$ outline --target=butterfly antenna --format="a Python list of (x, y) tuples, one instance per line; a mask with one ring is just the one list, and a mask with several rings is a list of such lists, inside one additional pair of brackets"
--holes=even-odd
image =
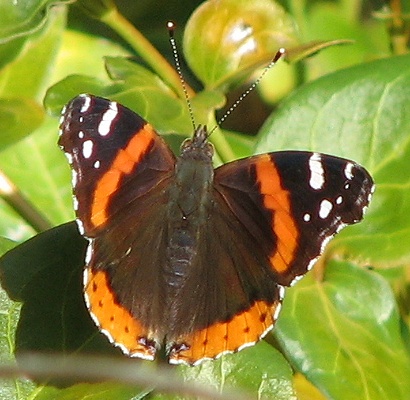
[(271, 67), (275, 65), (276, 63), (286, 52), (284, 48), (280, 48), (270, 62), (264, 69), (260, 75), (245, 92), (241, 94), (237, 100), (232, 104), (226, 112), (219, 120), (214, 128), (210, 131), (209, 136), (215, 131), (217, 127), (221, 125), (238, 106), (243, 100), (247, 96), (258, 86), (260, 82)]
[(180, 64), (180, 59), (175, 39), (174, 37), (175, 25), (171, 20), (167, 24), (169, 35), (169, 39), (171, 47), (172, 48), (175, 67), (179, 76), (183, 90), (187, 105), (190, 117), (194, 130), (196, 130), (196, 126), (195, 122), (191, 103), (186, 86), (186, 84), (182, 72)]

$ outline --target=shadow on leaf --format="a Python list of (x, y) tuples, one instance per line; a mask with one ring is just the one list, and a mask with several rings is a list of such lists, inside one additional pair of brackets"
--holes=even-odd
[(84, 302), (82, 291), (82, 272), (87, 242), (78, 232), (75, 222), (71, 222), (59, 226), (40, 234), (9, 251), (0, 260), (0, 276), (1, 284), (11, 299), (23, 303), (15, 337), (15, 350), (17, 358), (19, 353), (34, 352), (88, 353), (120, 354), (119, 349), (114, 349), (105, 338), (101, 335), (91, 319)]

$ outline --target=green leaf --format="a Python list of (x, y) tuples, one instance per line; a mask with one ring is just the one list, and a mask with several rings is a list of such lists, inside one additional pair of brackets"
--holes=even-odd
[(117, 57), (106, 57), (106, 68), (111, 78), (115, 83), (108, 89), (110, 96), (114, 98), (122, 104), (134, 110), (148, 120), (155, 128), (164, 133), (170, 133), (174, 132), (181, 133), (190, 134), (192, 130), (192, 126), (189, 118), (188, 109), (185, 99), (179, 99), (173, 91), (156, 75), (147, 69), (137, 64), (123, 58)]
[(318, 52), (327, 48), (340, 45), (344, 45), (348, 44), (352, 45), (354, 43), (352, 40), (342, 39), (337, 40), (321, 41), (314, 41), (306, 43), (288, 50), (287, 48), (285, 55), (285, 59), (290, 62), (296, 62), (313, 55)]
[[(0, 146), (0, 150), (20, 140), (38, 127), (44, 118), (44, 111), (38, 103), (41, 94), (48, 82), (49, 76), (49, 67), (54, 60), (56, 51), (59, 45), (59, 39), (65, 20), (65, 13), (61, 11), (51, 12), (49, 20), (42, 30), (37, 34), (32, 36), (26, 44), (24, 53), (0, 71)], [(8, 42), (6, 46), (8, 51), (10, 46)]]
[(41, 391), (35, 398), (35, 400), (53, 400), (57, 399), (62, 400), (105, 400), (109, 398), (117, 400), (135, 400), (144, 399), (148, 392), (147, 390), (138, 389), (128, 386), (115, 384), (111, 382), (106, 382), (104, 383), (91, 384), (87, 383), (77, 384), (68, 388), (60, 389), (53, 387), (44, 387)]
[(251, 150), (254, 146), (255, 141), (255, 137), (243, 135), (236, 132), (223, 130), (223, 135), (225, 135), (228, 142), (233, 151), (238, 159), (248, 157), (251, 155)]
[(349, 39), (355, 42), (350, 46), (340, 46), (321, 52), (318, 56), (311, 59), (307, 65), (308, 69), (308, 79), (313, 79), (330, 72), (390, 54), (388, 31), (383, 25), (371, 18), (367, 18), (360, 13), (360, 5), (354, 6), (348, 2), (343, 1), (335, 2), (316, 2), (311, 6), (306, 14), (306, 18), (303, 22), (303, 37), (307, 40), (319, 40), (330, 41), (340, 39)]
[[(14, 354), (15, 346), (14, 346), (16, 330), (20, 313), (21, 304), (10, 299), (5, 290), (0, 287), (0, 360), (2, 363), (14, 360)], [(0, 387), (0, 399), (12, 399), (23, 398), (23, 396), (28, 395), (32, 390), (35, 384), (25, 379), (16, 379), (12, 380), (2, 380)], [(0, 254), (2, 254), (11, 249), (17, 244), (7, 239), (0, 237)]]
[(40, 29), (46, 22), (49, 15), (50, 7), (55, 4), (69, 2), (62, 0), (24, 0), (19, 2), (9, 1), (2, 1), (0, 4), (0, 43), (10, 41), (16, 38), (30, 34)]
[(323, 281), (314, 280), (311, 273), (294, 287), (287, 291), (282, 312), (277, 324), (275, 332), (287, 355), (294, 365), (329, 398), (342, 400), (355, 398), (367, 400), (380, 399), (407, 399), (410, 392), (410, 360), (401, 335), (400, 320), (394, 297), (388, 283), (375, 272), (364, 270), (346, 262), (330, 261)]
[(32, 236), (36, 233), (34, 229), (25, 221), (23, 220), (11, 206), (2, 199), (0, 199), (0, 236), (5, 237), (14, 241), (20, 242), (25, 240)]
[(364, 64), (329, 75), (302, 87), (281, 104), (280, 109), (267, 120), (260, 133), (259, 141), (256, 147), (256, 152), (262, 152), (287, 149), (304, 149), (333, 154), (354, 160), (363, 164), (372, 174), (376, 183), (376, 192), (364, 221), (354, 227), (350, 227), (340, 234), (331, 244), (348, 247), (350, 255), (371, 261), (377, 264), (409, 262), (410, 256), (410, 248), (408, 240), (410, 233), (410, 205), (409, 176), (405, 171), (410, 171), (410, 114), (406, 112), (410, 98), (410, 56), (406, 55)]
[[(56, 84), (48, 90), (45, 102), (47, 108), (55, 114), (72, 98), (80, 93), (90, 93), (115, 100), (133, 110), (145, 118), (161, 133), (176, 133), (186, 136), (192, 136), (192, 124), (190, 119), (188, 106), (185, 99), (179, 99), (171, 89), (155, 74), (138, 64), (121, 57), (106, 57), (106, 68), (112, 81), (108, 83), (93, 77), (81, 75), (69, 76)], [(224, 96), (218, 91), (204, 91), (192, 99), (192, 107), (198, 123), (206, 123), (214, 109), (222, 106), (225, 100)]]
[(16, 244), (15, 242), (7, 238), (1, 237), (0, 235), (0, 253), (1, 255), (5, 253), (7, 251), (12, 249)]
[(15, 339), (15, 345), (16, 351), (51, 351), (70, 352), (88, 349), (94, 351), (102, 346), (110, 353), (115, 354), (114, 348), (101, 336), (97, 334), (96, 328), (89, 316), (83, 300), (81, 275), (84, 262), (86, 243), (85, 239), (79, 235), (76, 225), (72, 222), (47, 231), (29, 240), (6, 253), (0, 260), (0, 275), (2, 287), (6, 290), (10, 299), (22, 303)]
[(70, 100), (82, 93), (86, 93), (103, 96), (104, 88), (106, 84), (101, 80), (94, 77), (83, 75), (70, 75), (60, 81), (49, 88), (46, 94), (44, 101), (45, 106), (48, 112), (56, 116), (60, 115), (63, 108)]
[(44, 117), (44, 111), (37, 103), (30, 99), (22, 98), (14, 98), (0, 99), (0, 149), (3, 149), (8, 146), (28, 135), (40, 125)]
[[(73, 218), (70, 178), (70, 170), (63, 154), (57, 145), (57, 138), (58, 124), (56, 118), (47, 118), (41, 126), (31, 135), (3, 151), (0, 158), (0, 168), (8, 177), (39, 210), (51, 221), (55, 224), (64, 222)], [(8, 226), (3, 219), (1, 226), (2, 234), (6, 236), (6, 232), (14, 229), (14, 225)]]
[(207, 386), (220, 390), (225, 388), (234, 387), (261, 399), (265, 399), (288, 400), (293, 398), (294, 394), (292, 386), (292, 372), (288, 364), (281, 353), (280, 353), (270, 344), (262, 340), (261, 342), (252, 347), (243, 350), (236, 354), (226, 355), (215, 361), (207, 361), (197, 367), (182, 367), (184, 376), (188, 384), (191, 381), (201, 383)]
[(28, 39), (25, 37), (21, 37), (5, 43), (0, 43), (0, 70), (4, 67), (18, 56), (21, 52), (24, 46)]
[[(61, 48), (56, 60), (55, 67), (52, 72), (52, 80), (54, 83), (65, 78), (69, 75), (84, 75), (92, 73), (92, 77), (98, 80), (104, 80), (107, 76), (107, 72), (102, 58), (109, 56), (118, 56), (129, 57), (131, 53), (117, 43), (96, 35), (87, 34), (83, 32), (67, 29), (63, 32)], [(84, 92), (84, 90), (74, 94), (77, 95)]]
[[(27, 42), (24, 50), (15, 60), (0, 71), (0, 97), (23, 97), (40, 99), (49, 84), (50, 74), (50, 69), (55, 61), (58, 49), (59, 49), (62, 31), (65, 25), (65, 12), (64, 8), (53, 8), (50, 13), (43, 28), (35, 35), (31, 36)], [(24, 9), (20, 3), (16, 8)], [(34, 2), (26, 1), (28, 3), (31, 7)], [(10, 1), (9, 4), (14, 3)]]
[(281, 6), (270, 0), (258, 0), (250, 2), (246, 0), (212, 0), (203, 3), (192, 15), (186, 26), (184, 34), (184, 54), (191, 69), (208, 89), (223, 88), (234, 81), (242, 80), (245, 75), (253, 71), (256, 67), (267, 63), (274, 55), (280, 47), (291, 47), (296, 44), (296, 34), (292, 19), (285, 12)]
[(115, 12), (116, 10), (115, 2), (111, 0), (78, 0), (77, 3), (81, 10), (85, 12), (93, 18), (99, 19), (104, 17), (104, 15), (110, 12)]

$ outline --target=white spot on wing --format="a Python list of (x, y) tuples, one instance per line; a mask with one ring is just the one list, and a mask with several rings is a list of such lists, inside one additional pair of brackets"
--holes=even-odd
[(77, 222), (78, 229), (81, 235), (84, 235), (85, 233), (84, 227), (82, 221), (80, 219), (76, 219), (76, 224)]
[(313, 153), (309, 159), (309, 163), (310, 175), (309, 185), (314, 189), (317, 190), (322, 189), (325, 181), (324, 176), (324, 172), (322, 164), (321, 155), (317, 153)]
[(93, 253), (93, 240), (90, 240), (88, 245), (86, 253), (85, 260), (86, 265), (88, 265), (90, 263)]
[(82, 106), (80, 110), (81, 113), (85, 113), (89, 109), (91, 104), (91, 100), (90, 96), (83, 94), (79, 96), (82, 97), (84, 101)]
[(76, 196), (73, 196), (73, 205), (74, 211), (78, 211), (78, 207), (79, 205), (78, 200)]
[(329, 200), (325, 199), (320, 203), (319, 213), (319, 217), (322, 219), (324, 219), (328, 217), (333, 207), (332, 203)]
[(78, 178), (78, 174), (76, 170), (74, 169), (72, 169), (72, 187), (75, 188), (77, 184)]
[(87, 159), (91, 157), (93, 150), (93, 144), (92, 140), (87, 140), (83, 142), (82, 152), (84, 157), (85, 158)]
[(65, 152), (65, 155), (70, 165), (71, 165), (73, 161), (73, 157), (72, 154), (71, 154), (67, 152)]
[(98, 126), (98, 132), (101, 136), (105, 136), (109, 134), (111, 130), (111, 126), (118, 113), (118, 107), (116, 102), (110, 102), (109, 107), (104, 113), (100, 122)]
[(78, 137), (81, 139), (85, 138), (84, 137), (84, 132), (80, 130), (78, 133)]
[[(312, 259), (309, 263), (307, 267), (307, 270), (310, 271), (313, 267), (317, 261), (319, 257), (316, 257)], [(322, 248), (321, 251), (322, 253)]]
[[(89, 269), (87, 268), (85, 268), (83, 272), (83, 286), (86, 287), (88, 285), (89, 281)], [(88, 297), (87, 295), (87, 299), (88, 301)]]
[(285, 290), (284, 286), (278, 285), (279, 292), (279, 296), (280, 300), (283, 300), (285, 295)]
[(353, 168), (353, 164), (351, 162), (347, 162), (344, 171), (344, 173), (347, 179), (352, 180), (353, 178), (353, 174), (352, 172)]
[(280, 304), (279, 302), (274, 312), (273, 317), (274, 321), (276, 321), (278, 319), (282, 306), (281, 302)]
[(98, 160), (96, 162), (95, 160), (93, 167), (94, 165), (95, 170), (96, 169), (100, 168), (101, 164), (99, 160)]
[(311, 215), (309, 213), (305, 213), (303, 217), (303, 219), (305, 222), (309, 222), (311, 219)]

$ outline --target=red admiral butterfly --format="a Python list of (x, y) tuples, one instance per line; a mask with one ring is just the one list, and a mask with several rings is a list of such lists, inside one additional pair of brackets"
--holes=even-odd
[(176, 158), (164, 141), (143, 118), (118, 103), (89, 95), (80, 95), (72, 100), (63, 111), (59, 144), (64, 151), (72, 167), (75, 210), (80, 231), (89, 241), (84, 270), (84, 290), (86, 302), (91, 315), (100, 330), (129, 356), (153, 360), (158, 349), (164, 346), (169, 362), (175, 364), (193, 364), (253, 345), (271, 330), (279, 314), (285, 286), (290, 286), (310, 269), (331, 237), (345, 226), (361, 220), (374, 188), (372, 178), (365, 169), (352, 161), (318, 153), (291, 151), (269, 153), (238, 160), (214, 169), (212, 165), (213, 150), (205, 127), (199, 127), (191, 138), (183, 143), (180, 156)]

